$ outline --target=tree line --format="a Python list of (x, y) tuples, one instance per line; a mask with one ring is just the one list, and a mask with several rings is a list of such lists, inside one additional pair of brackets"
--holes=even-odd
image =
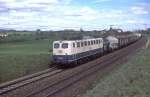
[[(109, 30), (101, 30), (85, 31), (82, 29), (81, 29), (78, 31), (70, 29), (58, 31), (42, 31), (39, 29), (38, 29), (35, 31), (14, 31), (13, 29), (13, 32), (9, 31), (7, 32), (8, 34), (8, 36), (4, 38), (1, 38), (0, 36), (0, 40), (1, 44), (3, 42), (19, 42), (33, 40), (49, 39), (58, 40), (67, 40), (76, 39), (80, 39), (86, 36), (95, 37), (105, 37), (109, 35), (113, 35), (122, 33), (126, 34), (130, 33), (134, 33), (129, 31), (123, 32), (122, 30), (114, 29), (110, 28)], [(133, 32), (137, 32), (145, 34), (150, 34), (150, 28), (149, 28), (145, 30), (137, 30)]]

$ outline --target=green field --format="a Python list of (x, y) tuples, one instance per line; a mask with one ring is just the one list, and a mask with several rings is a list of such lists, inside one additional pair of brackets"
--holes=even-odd
[[(83, 95), (79, 97), (150, 97), (150, 43), (148, 48), (143, 48), (139, 50), (138, 51), (130, 60), (130, 61), (120, 66), (119, 69), (116, 70), (111, 73), (103, 78), (101, 81), (95, 83), (99, 83), (93, 86), (93, 89), (86, 91), (88, 92)], [(150, 41), (150, 38), (149, 39)]]
[(51, 55), (50, 49), (52, 49), (52, 40), (48, 39), (44, 39), (46, 40), (35, 40), (22, 42), (18, 42), (2, 43), (0, 45), (0, 83), (10, 80), (26, 75), (42, 70), (48, 68), (48, 65)]

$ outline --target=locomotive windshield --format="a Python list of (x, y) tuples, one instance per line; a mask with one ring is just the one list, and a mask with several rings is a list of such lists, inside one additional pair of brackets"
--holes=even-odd
[(68, 48), (68, 43), (63, 43), (62, 46), (62, 48)]
[(54, 46), (54, 48), (59, 48), (59, 44), (57, 43), (55, 43)]

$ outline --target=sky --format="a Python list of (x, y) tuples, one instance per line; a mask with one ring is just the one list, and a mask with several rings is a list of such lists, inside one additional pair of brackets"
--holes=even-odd
[(53, 30), (74, 29), (79, 29), (81, 28), (85, 30), (98, 30), (107, 29), (111, 26), (115, 28), (121, 28), (125, 30), (129, 30), (144, 29), (150, 27), (150, 0), (0, 0), (0, 29), (5, 28), (9, 29), (24, 30), (34, 30), (38, 29), (45, 30)]

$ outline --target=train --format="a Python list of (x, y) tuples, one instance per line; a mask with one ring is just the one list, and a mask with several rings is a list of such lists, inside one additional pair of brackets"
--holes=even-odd
[(142, 37), (142, 35), (138, 33), (134, 33), (134, 34), (123, 35), (109, 36), (101, 38), (90, 38), (86, 39), (72, 40), (62, 40), (54, 41), (53, 44), (53, 56), (52, 54), (53, 63), (54, 63), (58, 65), (67, 67), (74, 66), (75, 66), (82, 63), (83, 62), (90, 61), (88, 60), (94, 59), (103, 55), (109, 52), (111, 52), (124, 47), (131, 44), (135, 42)]

